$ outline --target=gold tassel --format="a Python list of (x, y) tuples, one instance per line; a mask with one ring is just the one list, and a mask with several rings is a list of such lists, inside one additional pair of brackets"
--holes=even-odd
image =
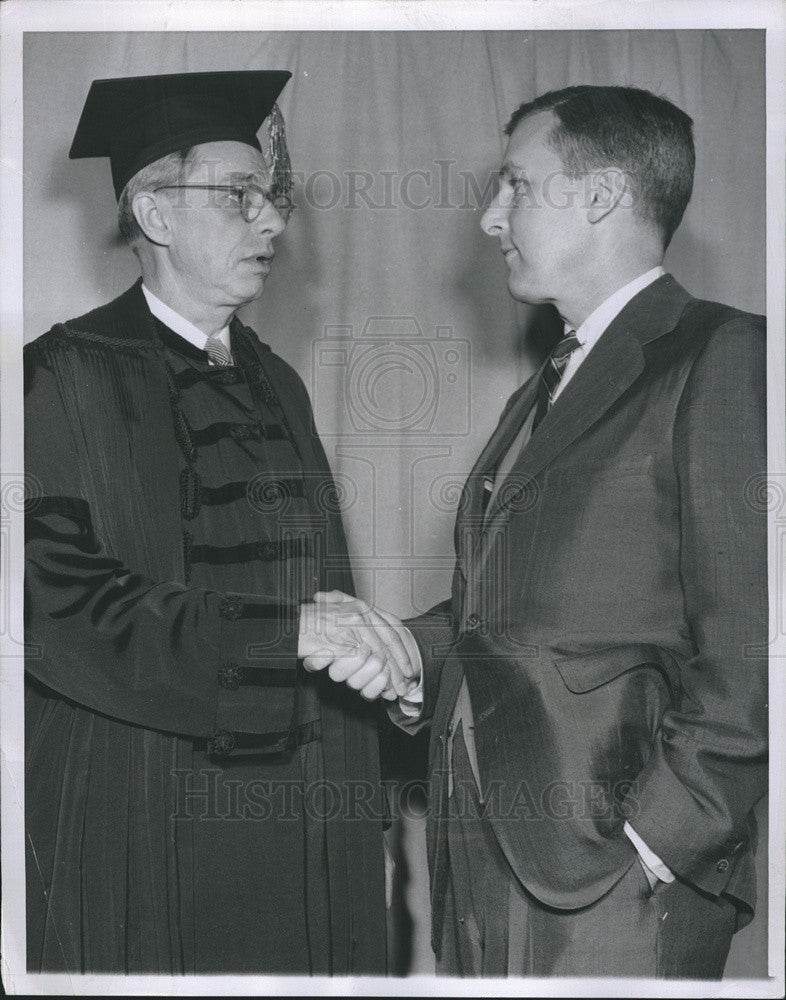
[(283, 195), (290, 196), (293, 186), (293, 180), (290, 160), (286, 140), (284, 119), (278, 104), (274, 103), (267, 120), (269, 139), (268, 156), (272, 162), (273, 184), (272, 192), (274, 197)]

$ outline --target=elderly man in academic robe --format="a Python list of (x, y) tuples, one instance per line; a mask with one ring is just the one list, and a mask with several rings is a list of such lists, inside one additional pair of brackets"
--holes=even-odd
[[(377, 731), (370, 705), (303, 671), (301, 656), (321, 646), (310, 597), (318, 588), (353, 588), (336, 492), (301, 378), (234, 315), (237, 309), (259, 297), (291, 210), (292, 181), (277, 98), (290, 73), (247, 71), (94, 81), (71, 150), (71, 158), (109, 156), (122, 229), (140, 263), (142, 278), (115, 300), (55, 327), (26, 347), (26, 471), (39, 488), (27, 500), (26, 624), (28, 646), (26, 696), (27, 947), (30, 971), (157, 973), (232, 972), (337, 974), (384, 973), (386, 961), (383, 851)], [(256, 132), (267, 118), (270, 145), (264, 155)]]

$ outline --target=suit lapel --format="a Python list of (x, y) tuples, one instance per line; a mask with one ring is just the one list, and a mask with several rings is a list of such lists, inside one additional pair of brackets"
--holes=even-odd
[(540, 368), (511, 398), (496, 428), (483, 449), (465, 483), (459, 503), (455, 531), (455, 545), (458, 556), (464, 567), (478, 540), (485, 518), (483, 506), (485, 478), (491, 474), (515, 438), (524, 419), (534, 403)]
[[(645, 359), (643, 345), (673, 329), (690, 297), (671, 275), (665, 275), (648, 286), (626, 305), (602, 335), (523, 450), (511, 471), (521, 482), (527, 482), (536, 476), (601, 417), (645, 370)], [(499, 493), (487, 515), (487, 525), (490, 535), (511, 501), (510, 494)]]
[[(605, 333), (595, 346), (552, 408), (548, 412), (512, 467), (510, 474), (523, 483), (534, 477), (598, 419), (632, 383), (644, 369), (643, 351), (638, 341), (619, 337), (605, 338)], [(510, 491), (500, 491), (488, 513), (489, 526), (504, 511), (511, 498)]]

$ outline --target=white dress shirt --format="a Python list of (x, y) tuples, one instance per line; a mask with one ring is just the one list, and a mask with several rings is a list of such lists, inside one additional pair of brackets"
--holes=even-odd
[[(657, 266), (639, 276), (612, 294), (588, 316), (575, 332), (580, 345), (570, 355), (565, 369), (552, 397), (552, 406), (606, 329), (633, 297), (665, 273), (664, 267)], [(464, 738), (475, 779), (480, 787), (473, 733), (471, 704), (465, 680), (463, 680), (454, 714), (454, 725), (459, 718), (463, 719)], [(642, 861), (662, 882), (673, 882), (674, 875), (658, 856), (651, 851), (629, 823), (625, 822), (624, 831), (635, 847)], [(533, 408), (500, 464), (492, 488), (492, 499), (512, 467), (522, 448), (529, 439), (534, 413)], [(420, 714), (423, 696), (422, 685), (422, 662), (418, 662), (420, 680), (406, 696), (398, 699), (398, 706), (403, 714), (414, 719)]]
[[(609, 297), (574, 331), (565, 324), (565, 335), (574, 332), (579, 344), (569, 355), (565, 369), (552, 395), (552, 405), (581, 365), (602, 334), (627, 303), (650, 283), (665, 273), (664, 269), (658, 266), (641, 275), (618, 290)], [(520, 452), (531, 436), (535, 412), (534, 406), (527, 416), (509, 448), (500, 460), (493, 481), (487, 480), (485, 484), (490, 493), (486, 506), (487, 512), (492, 509), (494, 498), (516, 461)]]
[[(163, 302), (142, 283), (142, 290), (151, 313), (168, 327), (200, 350), (206, 350), (207, 335), (192, 323)], [(229, 325), (227, 323), (216, 336), (231, 354)]]
[(611, 295), (588, 316), (575, 332), (580, 345), (571, 354), (562, 376), (552, 396), (552, 405), (567, 385), (600, 337), (626, 305), (641, 291), (664, 274), (665, 270), (661, 265), (651, 269), (630, 282)]

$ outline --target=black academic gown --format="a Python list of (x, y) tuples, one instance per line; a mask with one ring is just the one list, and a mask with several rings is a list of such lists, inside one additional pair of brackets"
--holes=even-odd
[(235, 365), (225, 371), (208, 366), (206, 356), (152, 318), (138, 283), (111, 304), (55, 328), (26, 348), (26, 469), (31, 487), (27, 507), (26, 620), (26, 779), (28, 964), (32, 971), (382, 973), (386, 967), (381, 804), (375, 710), (326, 677), (307, 675), (297, 660), (297, 609), (316, 589), (352, 587), (335, 486), (314, 427), (308, 396), (298, 375), (235, 319), (230, 327)]

